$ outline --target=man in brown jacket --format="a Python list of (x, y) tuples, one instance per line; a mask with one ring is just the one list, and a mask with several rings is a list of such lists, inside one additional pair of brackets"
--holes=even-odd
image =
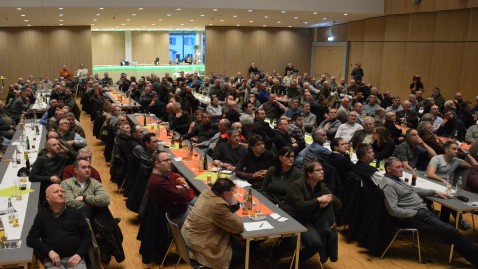
[(206, 190), (200, 195), (187, 219), (183, 225), (181, 231), (189, 251), (190, 257), (202, 265), (212, 268), (221, 269), (226, 269), (238, 265), (244, 260), (243, 249), (231, 245), (230, 235), (236, 235), (242, 232), (244, 227), (238, 215), (232, 212), (231, 208), (238, 209), (238, 202), (234, 196), (234, 183), (228, 179), (222, 178), (216, 181), (211, 189)]

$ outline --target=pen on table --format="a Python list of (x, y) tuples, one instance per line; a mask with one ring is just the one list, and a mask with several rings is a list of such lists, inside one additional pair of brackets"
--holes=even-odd
[(259, 227), (260, 228), (263, 226), (264, 222), (262, 223), (261, 224)]

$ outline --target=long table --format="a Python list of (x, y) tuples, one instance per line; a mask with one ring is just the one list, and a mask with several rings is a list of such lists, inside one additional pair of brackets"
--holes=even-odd
[[(28, 263), (32, 261), (33, 253), (33, 249), (26, 246), (26, 238), (35, 218), (38, 208), (40, 183), (36, 182), (27, 182), (27, 190), (22, 192), (22, 200), (18, 201), (13, 197), (12, 200), (13, 206), (18, 213), (19, 223), (19, 227), (14, 227), (8, 220), (8, 214), (0, 216), (2, 220), (5, 230), (9, 240), (21, 240), (21, 247), (14, 249), (0, 249), (0, 266), (13, 265), (23, 265), (23, 268), (28, 268)], [(21, 146), (18, 145), (21, 133), (17, 130), (12, 139), (12, 144), (8, 147), (0, 164), (0, 199), (4, 199), (9, 196), (10, 188), (14, 186), (14, 180), (18, 178), (17, 173), (20, 168), (25, 166), (25, 161), (15, 167), (11, 161), (14, 157), (15, 152)], [(35, 148), (29, 152), (29, 158), (31, 165), (36, 159), (38, 153), (44, 145), (46, 141), (45, 135), (46, 130), (44, 126), (38, 124), (40, 128), (40, 134), (36, 137), (36, 141), (33, 141), (35, 130), (31, 128), (32, 120), (27, 120), (25, 126), (25, 133), (29, 138), (30, 144), (35, 143)], [(23, 159), (23, 152), (20, 157)]]
[[(244, 231), (240, 234), (246, 241), (245, 269), (249, 269), (250, 246), (250, 242), (254, 240), (279, 237), (292, 235), (297, 237), (295, 255), (295, 268), (297, 269), (299, 265), (300, 237), (302, 232), (305, 232), (307, 229), (270, 201), (257, 191), (252, 188), (252, 194), (257, 206), (260, 206), (260, 210), (266, 218), (265, 220), (272, 225), (272, 229), (249, 231)], [(146, 122), (146, 126), (143, 125), (144, 120), (143, 115), (128, 114), (128, 118), (132, 123), (142, 125), (147, 132), (155, 132), (162, 144), (169, 147), (164, 149), (172, 155), (172, 163), (177, 170), (182, 174), (195, 189), (201, 192), (209, 188), (205, 181), (207, 173), (210, 173), (214, 181), (218, 174), (205, 171), (201, 171), (195, 168), (195, 164), (198, 164), (200, 157), (205, 155), (196, 148), (191, 160), (185, 160), (187, 153), (177, 147), (177, 142), (175, 145), (171, 145), (164, 126), (157, 124), (159, 119), (153, 115), (147, 116)], [(243, 215), (240, 209), (238, 213), (243, 224), (253, 222), (248, 216)], [(271, 217), (271, 213), (276, 213), (289, 220), (284, 222), (280, 222)], [(237, 197), (243, 197), (249, 188), (238, 188), (236, 192), (241, 195)], [(208, 163), (212, 163), (212, 159), (206, 155), (208, 158)]]
[(137, 102), (131, 98), (127, 97), (123, 92), (116, 89), (109, 91), (105, 94), (109, 97), (112, 102), (123, 109), (128, 110), (139, 110), (142, 106)]

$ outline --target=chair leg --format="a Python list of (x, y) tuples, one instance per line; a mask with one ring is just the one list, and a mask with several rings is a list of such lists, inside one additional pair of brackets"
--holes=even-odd
[(322, 263), (321, 262), (319, 253), (317, 253), (316, 256), (317, 258), (321, 269), (323, 269)]
[(392, 244), (396, 238), (397, 236), (400, 231), (399, 229), (395, 234), (393, 238), (390, 242), (389, 244), (381, 256), (380, 259), (382, 259)]
[(174, 239), (172, 239), (170, 244), (169, 245), (167, 252), (163, 258), (162, 262), (161, 263), (159, 268), (162, 268), (166, 258), (169, 253), (170, 250), (173, 243), (174, 243)]
[(178, 268), (178, 266), (181, 260), (181, 255), (178, 259), (177, 263), (175, 267), (176, 268)]
[(294, 261), (296, 257), (296, 252), (295, 250), (291, 260), (289, 269), (292, 269), (294, 262)]
[[(416, 234), (417, 243), (418, 251), (419, 261), (420, 265), (422, 263), (421, 254), (421, 249), (419, 236), (419, 232), (417, 229)], [(415, 232), (412, 233), (415, 234)]]

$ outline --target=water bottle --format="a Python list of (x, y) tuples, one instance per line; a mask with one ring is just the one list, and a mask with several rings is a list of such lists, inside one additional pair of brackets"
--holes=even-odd
[(456, 184), (455, 189), (456, 194), (458, 195), (458, 194), (462, 189), (462, 177), (460, 176)]

